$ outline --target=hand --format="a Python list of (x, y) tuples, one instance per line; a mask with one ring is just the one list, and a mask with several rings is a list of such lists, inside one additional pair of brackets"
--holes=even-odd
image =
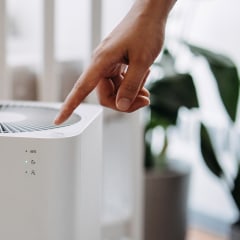
[[(104, 106), (123, 112), (132, 112), (149, 104), (149, 92), (143, 87), (149, 73), (149, 68), (159, 53), (163, 45), (165, 24), (167, 13), (170, 9), (170, 5), (164, 6), (163, 11), (164, 14), (161, 14), (161, 9), (156, 10), (154, 4), (147, 4), (141, 0), (135, 2), (129, 13), (125, 17), (106, 39), (102, 41), (93, 54), (89, 67), (85, 70), (78, 80), (70, 93), (66, 99), (58, 116), (55, 120), (55, 124), (60, 124), (68, 118), (74, 110), (85, 98), (91, 91), (97, 87), (97, 91), (100, 103)], [(170, 2), (170, 0), (165, 1)]]

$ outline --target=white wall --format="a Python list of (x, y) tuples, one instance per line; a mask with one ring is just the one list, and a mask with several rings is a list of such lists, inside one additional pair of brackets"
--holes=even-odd
[(240, 54), (238, 50), (239, 49), (240, 35), (240, 30), (239, 26), (240, 18), (239, 12), (240, 6), (240, 0), (227, 0), (229, 1), (221, 0), (204, 0), (199, 2), (198, 7), (195, 11), (195, 16), (193, 16), (193, 21), (191, 24), (188, 35), (188, 39), (194, 42), (210, 48), (228, 55), (240, 65)]
[(134, 0), (123, 0), (119, 1), (107, 0), (103, 0), (103, 36), (106, 36), (119, 22), (125, 15), (133, 4)]
[[(85, 0), (56, 0), (56, 49), (56, 55), (58, 59), (75, 58), (86, 58), (88, 54), (90, 28), (89, 1)], [(34, 57), (39, 54), (41, 43), (41, 25), (42, 17), (41, 12), (42, 4), (42, 0), (7, 0), (11, 22), (17, 30), (17, 35), (11, 34), (11, 39), (9, 47), (9, 51), (10, 55), (16, 57), (16, 55), (26, 58), (27, 56)], [(112, 30), (126, 13), (132, 4), (133, 0), (125, 0), (119, 1), (103, 0), (103, 20), (102, 18), (103, 27), (102, 36), (104, 36)]]
[[(56, 46), (56, 57), (61, 60), (85, 58), (88, 53), (89, 33), (89, 14), (88, 1), (70, 0), (66, 1), (62, 0), (56, 0), (55, 18), (56, 26), (55, 32)], [(10, 19), (17, 31), (17, 35), (11, 34), (9, 49), (10, 59), (20, 58), (25, 60), (28, 55), (31, 58), (38, 58), (41, 52), (42, 36), (42, 23), (43, 19), (42, 12), (42, 0), (7, 0), (10, 15)]]
[(199, 45), (211, 48), (213, 50), (219, 51), (230, 56), (240, 64), (240, 55), (237, 49), (239, 44), (240, 38), (239, 22), (240, 18), (239, 13), (240, 1), (236, 0), (187, 0), (183, 1), (177, 1), (177, 2), (172, 12), (172, 18), (171, 23), (174, 22), (174, 24), (169, 24), (169, 34), (181, 35), (181, 37)]

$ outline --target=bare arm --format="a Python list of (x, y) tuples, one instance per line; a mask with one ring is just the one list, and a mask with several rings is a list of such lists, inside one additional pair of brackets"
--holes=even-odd
[(149, 92), (144, 88), (144, 84), (149, 73), (149, 68), (161, 50), (163, 43), (166, 20), (169, 12), (174, 4), (176, 0), (136, 0), (129, 12), (114, 30), (99, 44), (94, 53), (91, 61), (88, 67), (79, 78), (72, 90), (66, 99), (62, 107), (58, 116), (55, 120), (55, 124), (60, 124), (66, 120), (91, 91), (97, 87), (99, 100), (102, 105), (123, 112), (132, 112), (149, 104)]

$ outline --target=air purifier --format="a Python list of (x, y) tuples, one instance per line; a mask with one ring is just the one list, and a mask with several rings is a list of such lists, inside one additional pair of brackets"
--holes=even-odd
[(52, 121), (59, 110), (60, 104), (56, 103), (26, 102), (9, 101), (0, 102), (0, 222), (0, 240), (100, 240), (101, 215), (102, 165), (101, 107), (87, 104), (83, 104), (75, 110), (74, 114), (63, 125), (55, 126)]

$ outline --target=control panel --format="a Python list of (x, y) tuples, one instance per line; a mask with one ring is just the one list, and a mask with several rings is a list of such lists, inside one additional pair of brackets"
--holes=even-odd
[(24, 164), (25, 165), (24, 170), (25, 175), (30, 176), (36, 176), (38, 174), (37, 167), (38, 163), (37, 158), (37, 153), (38, 153), (37, 149), (25, 149), (25, 153)]

